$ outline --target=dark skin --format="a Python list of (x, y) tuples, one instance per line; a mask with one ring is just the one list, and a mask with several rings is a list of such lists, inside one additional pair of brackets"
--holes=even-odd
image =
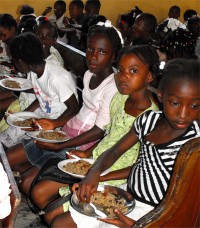
[[(91, 80), (89, 85), (91, 89), (94, 89), (100, 85), (105, 78), (109, 77), (112, 72), (113, 72), (112, 67), (112, 63), (114, 58), (114, 54), (113, 45), (107, 37), (98, 35), (93, 35), (88, 41), (88, 46), (91, 48), (87, 52), (86, 56), (87, 60), (88, 67), (95, 75), (96, 80)], [(104, 131), (96, 126), (93, 127), (93, 128), (86, 132), (68, 141), (68, 143), (53, 144), (49, 143), (37, 142), (36, 143), (40, 148), (44, 148), (49, 150), (58, 151), (62, 148), (85, 144), (99, 139), (103, 137)], [(16, 156), (22, 158), (20, 161), (23, 164), (28, 162), (26, 156), (24, 156), (25, 152), (23, 147), (20, 143), (16, 151), (15, 148), (7, 150), (7, 155), (9, 159), (12, 169), (16, 168)], [(62, 125), (62, 126), (69, 120), (65, 117), (55, 121), (44, 119), (39, 120), (35, 122), (40, 124), (43, 128), (47, 127), (53, 129)], [(31, 176), (27, 177), (31, 180), (34, 178), (35, 172), (32, 172)], [(26, 184), (26, 191), (27, 193), (30, 186), (31, 181), (29, 181), (29, 184)], [(27, 190), (27, 185), (29, 186)]]
[[(38, 78), (39, 78), (43, 75), (45, 67), (45, 61), (42, 61), (41, 64), (36, 65), (38, 66), (33, 65), (29, 65), (25, 63), (22, 59), (13, 59), (13, 62), (18, 69), (22, 72), (27, 73), (31, 71), (37, 74)], [(54, 121), (56, 122), (57, 120), (58, 125), (63, 121), (62, 119), (63, 117), (68, 120), (76, 114), (78, 113), (79, 109), (78, 101), (77, 100), (74, 94), (69, 98), (69, 99), (64, 102), (67, 107), (68, 107), (66, 111), (58, 118)], [(36, 100), (24, 111), (30, 111), (32, 112), (36, 110), (39, 106), (39, 102), (40, 101)]]
[[(185, 79), (186, 80), (174, 79), (173, 83), (167, 86), (164, 91), (159, 91), (158, 94), (159, 98), (163, 105), (165, 116), (159, 119), (158, 124), (152, 131), (151, 133), (146, 136), (146, 140), (150, 141), (156, 145), (163, 144), (172, 140), (178, 137), (183, 134), (186, 130), (199, 115), (200, 111), (200, 104), (199, 83)], [(78, 187), (77, 195), (81, 201), (89, 202), (91, 194), (97, 190), (98, 183), (100, 180), (100, 174), (105, 170), (111, 166), (122, 154), (135, 144), (138, 140), (134, 127), (132, 127), (130, 131), (115, 145), (111, 148), (102, 154), (98, 160), (90, 170), (85, 178), (78, 184), (74, 184), (73, 191), (76, 191), (77, 187)], [(103, 219), (102, 221), (113, 224), (119, 227), (131, 227), (136, 222), (125, 216), (123, 216), (117, 211), (115, 212), (119, 219), (112, 220)]]
[[(126, 113), (132, 116), (136, 116), (140, 114), (152, 105), (148, 95), (147, 90), (148, 85), (153, 79), (152, 73), (150, 72), (148, 64), (144, 63), (134, 54), (130, 53), (131, 54), (124, 54), (120, 59), (118, 66), (117, 73), (115, 77), (117, 87), (121, 94), (130, 95), (126, 102), (124, 108)], [(106, 175), (100, 176), (100, 182), (112, 180), (126, 179), (130, 172), (131, 167), (126, 167), (126, 168), (110, 172)], [(78, 157), (85, 158), (92, 156), (92, 152), (97, 145), (97, 144), (89, 148), (85, 151), (70, 151), (68, 158), (73, 158), (69, 155), (77, 155)], [(69, 221), (68, 218), (71, 216), (66, 213), (59, 216), (52, 222), (56, 227), (55, 223), (65, 225), (67, 226)], [(37, 186), (33, 189), (38, 191), (35, 193), (34, 203), (41, 186)], [(53, 217), (46, 215), (46, 221), (50, 221)], [(58, 212), (56, 209), (54, 214), (60, 214), (60, 209)], [(44, 197), (40, 196), (42, 198), (46, 197), (47, 193)], [(44, 186), (42, 189), (46, 188)], [(68, 216), (66, 220), (66, 215)]]
[(132, 28), (132, 41), (136, 41), (140, 40), (147, 41), (151, 38), (151, 31), (150, 33), (149, 29), (146, 24), (145, 20), (144, 20), (139, 14), (136, 18), (135, 22)]
[[(95, 74), (95, 77), (92, 77), (89, 85), (90, 89), (94, 89), (98, 87), (109, 75), (113, 73), (112, 64), (114, 57), (114, 52), (113, 47), (109, 39), (103, 35), (100, 35), (96, 34), (98, 35), (93, 35), (88, 41), (87, 45), (88, 47), (86, 53), (87, 65), (91, 72)], [(104, 135), (104, 131), (97, 126), (96, 125), (86, 132), (72, 139), (71, 139), (64, 143), (56, 144), (46, 143), (37, 141), (36, 143), (39, 148), (44, 149), (55, 151), (59, 151), (65, 148), (68, 148), (82, 145), (101, 139)], [(44, 126), (42, 122), (41, 121), (40, 123), (43, 128)]]
[(50, 54), (50, 48), (51, 46), (55, 46), (57, 37), (55, 33), (55, 30), (53, 26), (52, 27), (48, 24), (49, 25), (44, 25), (40, 24), (38, 28), (37, 28), (35, 33), (39, 38), (43, 45), (44, 55), (45, 60)]
[[(17, 170), (21, 172), (27, 170), (22, 167), (26, 167), (31, 165), (30, 164), (25, 154), (24, 148), (23, 148), (22, 144), (18, 144), (20, 145), (15, 146), (7, 151), (7, 154), (10, 165), (13, 170)], [(76, 99), (75, 95), (73, 94), (69, 99), (64, 102), (68, 108), (63, 113), (60, 117), (53, 121), (57, 123), (57, 125), (63, 124), (62, 123), (64, 117), (67, 121), (78, 113), (79, 109), (78, 101)], [(21, 72), (23, 72), (27, 73), (31, 71), (37, 74), (39, 79), (41, 77), (44, 71), (45, 65), (45, 61), (42, 61), (41, 64), (37, 65), (38, 66), (30, 65), (26, 64), (23, 60), (19, 59), (13, 59), (14, 64), (19, 68)], [(38, 106), (39, 108), (39, 103), (37, 99), (25, 110), (28, 111), (34, 111)], [(16, 157), (18, 157), (19, 155), (19, 159), (17, 159), (18, 163), (16, 163)], [(23, 165), (26, 164), (26, 166)], [(35, 129), (30, 129), (33, 130)]]
[[(138, 57), (133, 54), (128, 54), (130, 55), (126, 55), (122, 56), (118, 66), (118, 72), (116, 75), (116, 84), (120, 93), (125, 95), (129, 95), (129, 97), (126, 101), (125, 106), (125, 112), (130, 115), (133, 116), (137, 116), (142, 112), (148, 108), (151, 104), (147, 90), (147, 87), (152, 80), (153, 80), (153, 76), (149, 70), (149, 66), (140, 61)], [(92, 153), (92, 151), (89, 147), (89, 149), (85, 151), (71, 151), (70, 154), (73, 154), (82, 157), (90, 157)]]
[(120, 19), (119, 24), (119, 29), (122, 35), (122, 36), (125, 40), (125, 44), (123, 45), (128, 46), (129, 46), (132, 40), (132, 26), (128, 26), (130, 25), (125, 21), (121, 21)]
[[(56, 17), (57, 21), (60, 17), (64, 16), (63, 15), (66, 11), (67, 10), (63, 8), (62, 5), (60, 5), (57, 1), (54, 5), (54, 13)], [(43, 13), (41, 14), (44, 16), (45, 16), (52, 11), (52, 7), (47, 7)]]
[(69, 6), (69, 9), (70, 17), (75, 20), (77, 24), (80, 24), (80, 19), (83, 15), (83, 9), (78, 7), (77, 6), (77, 5), (72, 2), (71, 2)]
[[(86, 55), (88, 67), (95, 75), (90, 81), (90, 89), (94, 89), (100, 85), (104, 79), (108, 77), (113, 72), (112, 67), (112, 62), (114, 58), (114, 52), (113, 47), (110, 41), (103, 35), (99, 35), (97, 34), (88, 39), (88, 47)], [(52, 189), (53, 188), (52, 192), (44, 195), (38, 194), (42, 188), (46, 193), (45, 189), (47, 190), (45, 186), (47, 186), (51, 183), (45, 183), (44, 184), (42, 180), (38, 186), (37, 184), (33, 190), (33, 198), (37, 205), (41, 208), (46, 206), (47, 202), (51, 201), (55, 195), (60, 184), (58, 183), (51, 184)], [(84, 144), (79, 142), (84, 142), (84, 143), (93, 141), (94, 137), (99, 139), (105, 133), (101, 130), (99, 135), (99, 129), (95, 126), (87, 132), (82, 134), (81, 135), (70, 140), (67, 142), (74, 146), (74, 143)], [(48, 223), (52, 220), (53, 216), (46, 214), (45, 219)], [(89, 151), (88, 156), (96, 145), (87, 150)], [(55, 149), (57, 149), (59, 145), (55, 145)], [(92, 79), (95, 78), (95, 80)], [(85, 154), (82, 155), (85, 156)], [(63, 143), (62, 146), (63, 148)], [(55, 218), (55, 213), (54, 216)]]

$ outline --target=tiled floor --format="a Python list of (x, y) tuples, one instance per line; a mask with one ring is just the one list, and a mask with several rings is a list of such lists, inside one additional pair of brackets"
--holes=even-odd
[(46, 225), (41, 222), (39, 217), (38, 215), (33, 213), (28, 206), (25, 198), (22, 195), (22, 200), (20, 206), (16, 221), (14, 228), (43, 228), (47, 227)]

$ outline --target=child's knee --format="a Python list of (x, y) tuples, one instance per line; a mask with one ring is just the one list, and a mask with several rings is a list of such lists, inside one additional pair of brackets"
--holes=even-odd
[(37, 185), (32, 189), (31, 193), (31, 197), (35, 204), (41, 209), (42, 209), (46, 206), (47, 202), (45, 202), (45, 197), (42, 186), (38, 185)]
[(22, 192), (26, 195), (29, 196), (30, 194), (30, 190), (32, 181), (33, 180), (28, 177), (30, 176), (25, 176), (24, 178), (23, 176), (21, 177), (20, 186), (19, 185), (21, 192)]

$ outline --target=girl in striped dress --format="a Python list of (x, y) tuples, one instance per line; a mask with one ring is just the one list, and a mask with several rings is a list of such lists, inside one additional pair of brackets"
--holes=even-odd
[(90, 224), (90, 227), (113, 227), (113, 225), (121, 227), (132, 227), (136, 221), (150, 211), (161, 202), (167, 191), (171, 179), (176, 158), (183, 144), (193, 138), (200, 137), (200, 129), (197, 121), (200, 111), (200, 95), (199, 91), (200, 83), (200, 65), (198, 60), (192, 60), (176, 59), (168, 62), (165, 67), (163, 77), (161, 81), (158, 93), (158, 97), (163, 106), (163, 111), (148, 111), (137, 118), (129, 132), (123, 137), (112, 147), (103, 153), (95, 164), (90, 170), (85, 178), (79, 183), (73, 185), (73, 192), (78, 188), (77, 195), (81, 201), (85, 201), (89, 202), (91, 194), (97, 190), (98, 183), (101, 179), (100, 174), (109, 167), (121, 156), (138, 141), (140, 142), (140, 152), (137, 161), (132, 168), (118, 174), (114, 178), (119, 179), (128, 178), (128, 185), (127, 190), (133, 195), (136, 200), (136, 206), (133, 211), (126, 216), (121, 213), (118, 209), (114, 210), (119, 219), (101, 219), (101, 221), (88, 217), (76, 212), (71, 206), (70, 210), (71, 214), (69, 212), (66, 216), (61, 215), (54, 219), (51, 227), (56, 227), (60, 224), (67, 222), (68, 227), (86, 227), (86, 224)]

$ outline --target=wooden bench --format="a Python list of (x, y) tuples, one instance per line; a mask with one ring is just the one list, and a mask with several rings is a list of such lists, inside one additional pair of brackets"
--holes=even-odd
[(166, 195), (162, 201), (160, 205), (136, 222), (136, 223), (133, 227), (141, 228), (142, 227), (148, 228), (152, 227), (200, 227), (200, 138), (199, 138), (188, 141), (182, 148), (177, 158), (171, 182), (168, 190)]
[(10, 195), (11, 199), (11, 207), (12, 209), (10, 215), (3, 220), (3, 227), (9, 228), (13, 228), (16, 220), (17, 215), (21, 200), (21, 195), (19, 192), (18, 187), (15, 180), (9, 164), (5, 153), (3, 147), (1, 143), (0, 144), (0, 156), (2, 164), (3, 165), (6, 172), (8, 176), (9, 181), (11, 185), (11, 189), (12, 191)]

